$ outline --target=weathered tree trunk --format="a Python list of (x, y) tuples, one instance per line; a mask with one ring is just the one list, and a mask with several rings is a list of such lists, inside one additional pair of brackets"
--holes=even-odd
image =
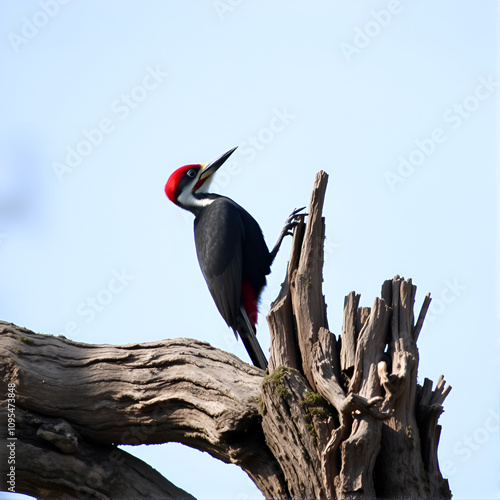
[[(144, 463), (116, 447), (120, 444), (179, 442), (206, 452), (225, 462), (240, 465), (267, 498), (452, 498), (448, 485), (438, 469), (437, 450), (441, 427), (437, 423), (448, 390), (441, 376), (434, 391), (428, 378), (422, 387), (417, 384), (418, 352), (416, 343), (431, 299), (427, 296), (416, 322), (413, 311), (416, 286), (398, 276), (382, 285), (381, 298), (376, 298), (372, 308), (359, 306), (359, 296), (352, 292), (345, 299), (342, 335), (337, 338), (328, 328), (322, 284), (324, 221), (321, 215), (328, 176), (322, 171), (317, 175), (306, 225), (302, 220), (296, 229), (287, 274), (280, 293), (268, 316), (271, 335), (269, 374), (203, 342), (185, 339), (119, 346), (81, 344), (61, 337), (36, 334), (11, 324), (0, 322), (0, 392), (10, 398), (1, 402), (1, 427), (10, 448), (2, 447), (1, 465), (3, 481), (9, 457), (15, 459), (15, 491), (43, 498), (193, 498)], [(1, 484), (6, 492), (11, 484)]]

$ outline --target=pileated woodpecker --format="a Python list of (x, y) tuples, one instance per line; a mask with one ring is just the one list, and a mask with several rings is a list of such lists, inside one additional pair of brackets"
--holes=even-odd
[(195, 215), (194, 226), (195, 245), (200, 266), (211, 294), (220, 313), (235, 335), (239, 334), (254, 365), (263, 369), (267, 369), (267, 360), (256, 338), (256, 330), (258, 303), (261, 293), (266, 284), (266, 278), (284, 237), (290, 234), (296, 223), (297, 215), (303, 208), (294, 211), (287, 220), (274, 248), (269, 252), (260, 227), (254, 218), (244, 209), (232, 200), (224, 196), (206, 192), (215, 173), (237, 148), (233, 148), (209, 164), (192, 164), (181, 167), (172, 173), (165, 187), (165, 193), (172, 202)]

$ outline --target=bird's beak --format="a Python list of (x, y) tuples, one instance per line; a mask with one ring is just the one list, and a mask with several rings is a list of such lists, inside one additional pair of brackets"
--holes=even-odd
[(200, 181), (204, 180), (213, 175), (223, 164), (229, 157), (238, 147), (235, 147), (225, 153), (215, 160), (205, 166), (202, 171), (200, 175), (199, 180)]

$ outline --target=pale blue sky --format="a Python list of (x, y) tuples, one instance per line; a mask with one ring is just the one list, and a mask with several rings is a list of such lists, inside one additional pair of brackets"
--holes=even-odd
[[(330, 174), (325, 209), (327, 239), (324, 285), (331, 331), (340, 334), (343, 299), (352, 289), (362, 294), (361, 305), (371, 306), (384, 280), (400, 273), (418, 286), (416, 310), (428, 291), (434, 299), (420, 340), (419, 382), (428, 377), (436, 382), (441, 372), (453, 387), (441, 419), (440, 464), (456, 499), (499, 497), (498, 313), (496, 133), (496, 1), (433, 0), (331, 1), (280, 0), (273, 2), (133, 0), (95, 1), (24, 0), (0, 5), (0, 52), (2, 62), (0, 132), (0, 318), (43, 333), (63, 334), (80, 342), (117, 344), (177, 337), (196, 337), (248, 359), (216, 310), (197, 264), (192, 233), (192, 217), (166, 199), (162, 189), (172, 170), (186, 163), (207, 163), (233, 146), (241, 146), (218, 174), (219, 191), (237, 200), (259, 220), (270, 247), (291, 209), (307, 204), (315, 173), (322, 168)], [(251, 482), (239, 469), (177, 444), (126, 449), (147, 461), (176, 484), (201, 499), (262, 498)], [(282, 283), (290, 246), (287, 241), (278, 257), (262, 300), (259, 337), (265, 350), (270, 346), (265, 316)]]

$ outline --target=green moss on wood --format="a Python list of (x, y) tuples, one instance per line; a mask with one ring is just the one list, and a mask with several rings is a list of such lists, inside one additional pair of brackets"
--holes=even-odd
[(21, 335), (17, 337), (17, 340), (24, 343), (28, 345), (34, 345), (35, 343), (31, 338), (23, 336), (22, 337)]
[(269, 375), (265, 376), (262, 385), (266, 384), (270, 381), (272, 381), (276, 388), (277, 392), (283, 399), (287, 399), (290, 394), (285, 388), (283, 383), (283, 379), (286, 373), (293, 369), (285, 366), (282, 366), (277, 368), (274, 372)]
[(317, 434), (313, 422), (315, 416), (321, 419), (325, 419), (331, 416), (332, 412), (330, 407), (326, 400), (320, 395), (308, 389), (306, 399), (305, 399), (299, 403), (300, 407), (304, 410), (305, 413), (303, 417), (308, 431), (314, 444), (317, 445)]

